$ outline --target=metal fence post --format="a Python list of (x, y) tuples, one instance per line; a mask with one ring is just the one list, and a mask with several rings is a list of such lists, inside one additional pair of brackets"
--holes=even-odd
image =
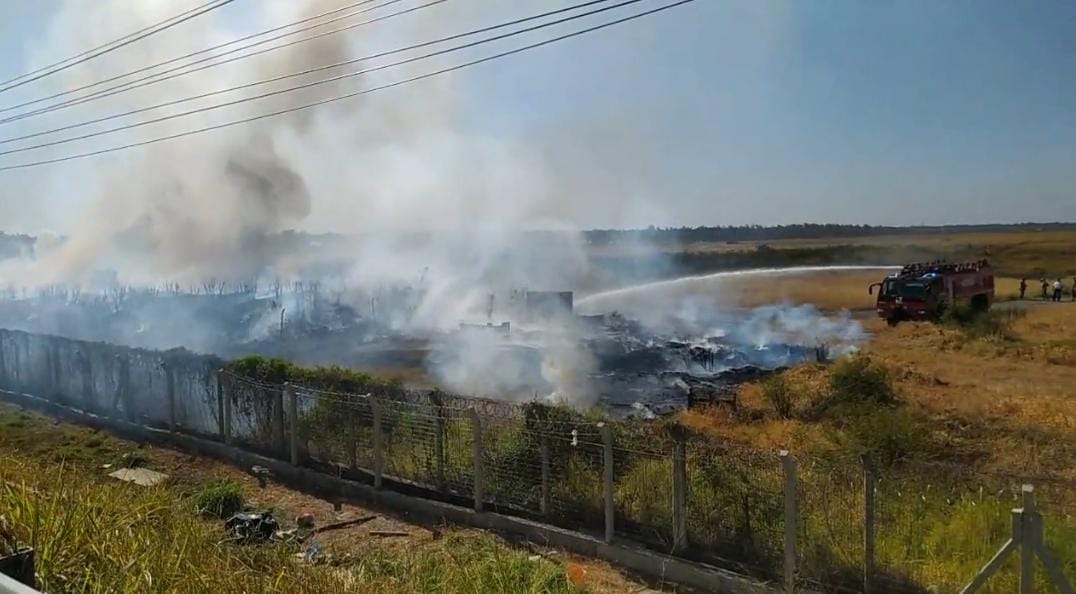
[(551, 512), (551, 503), (550, 466), (551, 458), (549, 438), (548, 434), (542, 433), (540, 440), (541, 487), (540, 511), (543, 516), (548, 516)]
[(481, 418), (476, 410), (472, 408), (468, 410), (472, 425), (473, 439), (472, 437), (473, 452), (474, 496), (474, 510), (482, 513), (484, 505), (484, 483), (485, 479), (484, 474), (482, 432)]
[(290, 383), (286, 383), (284, 389), (287, 396), (287, 403), (288, 409), (287, 414), (289, 427), (288, 431), (290, 463), (295, 466), (299, 466), (299, 457), (298, 414), (297, 393), (294, 387)]
[(796, 535), (798, 524), (796, 462), (793, 456), (787, 450), (783, 450), (779, 453), (784, 475), (784, 584), (786, 593), (790, 594), (795, 591), (797, 553), (796, 548)]
[(1025, 484), (1021, 486), (1022, 502), (1022, 508), (1020, 512), (1020, 564), (1019, 587), (1020, 594), (1034, 594), (1034, 560), (1035, 552), (1033, 546), (1035, 505), (1034, 490), (1032, 485)]
[(673, 551), (681, 551), (687, 546), (687, 529), (686, 514), (687, 492), (686, 445), (682, 438), (678, 438), (675, 442), (672, 461), (673, 481), (673, 505), (672, 509), (673, 521)]
[(875, 562), (875, 542), (876, 518), (875, 503), (876, 475), (872, 464), (868, 456), (864, 455), (861, 459), (864, 473), (864, 520), (863, 543), (864, 551), (863, 584), (864, 594), (871, 594)]
[(374, 487), (378, 489), (382, 488), (384, 465), (382, 416), (382, 410), (381, 406), (377, 400), (371, 397), (370, 404), (372, 411), (374, 459)]
[(613, 439), (611, 427), (605, 423), (600, 423), (599, 427), (603, 444), (604, 461), (603, 484), (605, 527), (605, 542), (610, 543), (614, 540), (615, 533), (614, 479), (614, 462)]

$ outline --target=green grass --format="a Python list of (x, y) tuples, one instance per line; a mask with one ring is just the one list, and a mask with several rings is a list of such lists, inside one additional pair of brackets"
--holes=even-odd
[(204, 515), (221, 519), (230, 517), (243, 508), (242, 486), (237, 482), (229, 479), (224, 479), (207, 484), (198, 489), (191, 497), (191, 502), (195, 510)]
[[(570, 584), (561, 565), (544, 559), (533, 559), (526, 551), (514, 550), (488, 536), (449, 532), (439, 545), (392, 551), (373, 546), (331, 567), (298, 563), (293, 558), (299, 547), (285, 544), (245, 546), (226, 544), (219, 522), (205, 520), (187, 500), (169, 488), (145, 488), (99, 479), (59, 465), (46, 465), (7, 457), (0, 459), (0, 508), (20, 542), (36, 548), (39, 588), (51, 592), (127, 593), (160, 592), (276, 592), (319, 593), (340, 592), (463, 593), (508, 592), (567, 594), (585, 592)], [(218, 492), (231, 492), (231, 488), (215, 485)]]

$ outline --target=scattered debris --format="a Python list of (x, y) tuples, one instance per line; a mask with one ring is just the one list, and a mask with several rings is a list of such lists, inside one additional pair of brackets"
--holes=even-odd
[(410, 536), (410, 532), (396, 531), (371, 531), (368, 533), (372, 536), (385, 537), (405, 537)]
[(267, 486), (267, 482), (271, 474), (270, 469), (260, 466), (253, 466), (251, 469), (251, 474), (258, 480), (260, 488), (264, 488)]
[(225, 528), (236, 541), (244, 544), (269, 540), (279, 531), (279, 525), (270, 512), (242, 512), (234, 515), (225, 522)]
[(582, 565), (572, 562), (574, 563), (569, 563), (566, 569), (566, 574), (570, 583), (576, 586), (581, 586), (586, 578), (587, 570)]
[(308, 511), (300, 514), (296, 519), (296, 524), (299, 529), (308, 530), (313, 530), (315, 527), (315, 518), (313, 513)]
[(300, 533), (300, 529), (294, 527), (293, 529), (276, 531), (272, 536), (273, 540), (286, 542), (299, 541), (303, 540), (304, 536)]
[(304, 552), (301, 553), (303, 561), (310, 563), (315, 563), (322, 550), (322, 545), (316, 541), (312, 541)]
[(321, 526), (314, 529), (314, 533), (319, 533), (351, 527), (367, 523), (379, 517), (375, 515), (370, 515), (357, 518)]
[(155, 486), (168, 478), (168, 475), (148, 469), (139, 467), (140, 468), (125, 468), (112, 472), (108, 476), (122, 481), (136, 484), (145, 487)]

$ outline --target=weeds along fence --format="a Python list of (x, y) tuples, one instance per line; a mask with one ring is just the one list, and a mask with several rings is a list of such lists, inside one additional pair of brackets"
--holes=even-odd
[[(419, 496), (527, 518), (723, 567), (794, 590), (902, 593), (961, 591), (1013, 532), (1013, 508), (1022, 506), (1022, 484), (1035, 484), (1046, 542), (1067, 575), (1076, 575), (1076, 484), (1047, 477), (987, 476), (960, 467), (907, 463), (878, 465), (857, 456), (797, 456), (792, 453), (751, 450), (694, 436), (674, 424), (598, 421), (561, 408), (515, 404), (393, 388), (374, 393), (341, 393), (305, 386), (261, 382), (223, 370), (225, 361), (180, 350), (156, 352), (0, 329), (0, 389), (27, 394), (110, 418), (217, 440), (328, 473)], [(1020, 580), (1022, 565), (1010, 560), (980, 591), (1012, 592)], [(1041, 569), (1035, 577), (1038, 592), (1060, 591)]]

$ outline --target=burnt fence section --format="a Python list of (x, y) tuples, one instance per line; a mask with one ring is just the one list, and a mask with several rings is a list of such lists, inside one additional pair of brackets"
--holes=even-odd
[[(699, 437), (673, 424), (594, 420), (561, 408), (394, 389), (379, 393), (343, 393), (296, 385), (265, 383), (225, 371), (225, 361), (180, 350), (158, 352), (0, 329), (0, 390), (24, 393), (109, 418), (216, 440), (323, 472), (422, 497), (517, 516), (721, 567), (773, 583), (788, 592), (797, 589), (880, 593), (957, 592), (966, 586), (1012, 532), (1010, 517), (1027, 496), (1021, 485), (1034, 482), (1039, 496), (1034, 525), (1046, 527), (1042, 539), (1060, 560), (1061, 573), (1076, 574), (1076, 485), (1059, 479), (972, 475), (966, 468), (908, 464), (880, 469), (864, 458), (838, 455), (797, 458), (793, 453), (752, 450)], [(1042, 592), (1051, 591), (1047, 571), (1028, 578), (1010, 563), (981, 585), (984, 592), (1012, 591), (1021, 579), (1034, 579)]]

